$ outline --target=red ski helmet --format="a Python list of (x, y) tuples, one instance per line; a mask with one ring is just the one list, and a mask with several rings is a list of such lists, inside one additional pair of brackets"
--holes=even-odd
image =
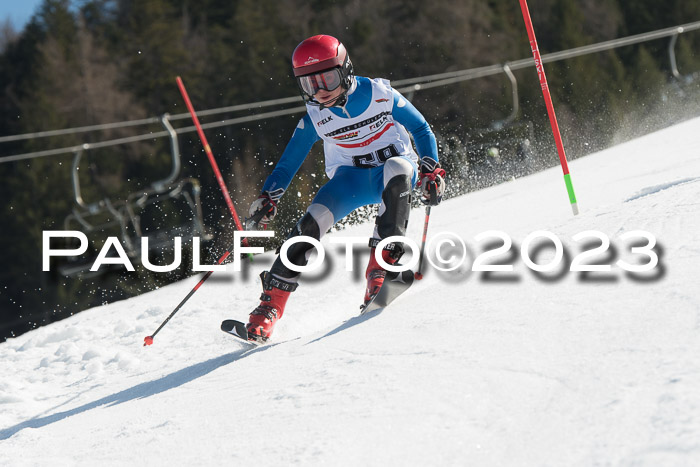
[(334, 37), (326, 35), (316, 35), (301, 42), (294, 50), (292, 58), (294, 73), (302, 95), (307, 102), (314, 103), (313, 96), (319, 89), (333, 90), (340, 86), (344, 89), (346, 94), (352, 83), (353, 68), (347, 52), (343, 44)]

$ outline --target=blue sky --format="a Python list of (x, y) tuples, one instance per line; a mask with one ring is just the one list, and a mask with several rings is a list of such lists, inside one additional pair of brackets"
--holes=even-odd
[(5, 19), (9, 17), (16, 29), (21, 30), (31, 17), (34, 12), (42, 2), (42, 0), (0, 0), (0, 22), (4, 22)]

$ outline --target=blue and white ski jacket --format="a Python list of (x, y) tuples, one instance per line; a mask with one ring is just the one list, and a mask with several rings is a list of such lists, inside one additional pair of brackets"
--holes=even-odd
[(412, 135), (419, 156), (439, 160), (435, 136), (425, 119), (415, 107), (397, 91), (391, 87), (388, 80), (356, 77), (349, 91), (345, 106), (320, 109), (317, 105), (307, 105), (307, 113), (299, 122), (276, 167), (264, 183), (262, 191), (281, 193), (286, 189), (304, 161), (312, 147), (319, 139), (324, 141), (326, 173), (331, 179), (339, 166), (374, 167), (382, 165), (389, 157), (406, 156), (417, 162), (418, 158), (415, 153), (408, 133)]

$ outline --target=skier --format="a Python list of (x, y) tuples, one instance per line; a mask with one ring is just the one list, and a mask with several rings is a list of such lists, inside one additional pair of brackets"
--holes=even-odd
[[(319, 140), (323, 140), (326, 171), (329, 181), (320, 188), (313, 201), (288, 237), (307, 236), (319, 239), (337, 222), (360, 206), (381, 203), (372, 237), (369, 242), (370, 258), (366, 273), (367, 287), (364, 299), (366, 304), (376, 295), (383, 283), (386, 272), (375, 259), (375, 247), (385, 237), (405, 234), (410, 210), (410, 194), (420, 175), (423, 203), (439, 203), (445, 188), (445, 171), (440, 167), (435, 136), (423, 116), (385, 80), (354, 76), (352, 63), (344, 46), (338, 39), (327, 35), (317, 35), (302, 41), (292, 53), (293, 70), (308, 112), (299, 122), (279, 161), (263, 185), (262, 192), (249, 209), (250, 217), (265, 213), (260, 222), (263, 227), (276, 216), (278, 202), (313, 146)], [(270, 270), (261, 274), (263, 289), (260, 305), (251, 313), (246, 326), (249, 340), (266, 341), (271, 335), (276, 322), (282, 317), (289, 296), (297, 287), (300, 274), (286, 267), (278, 256)], [(287, 256), (292, 264), (306, 266), (312, 247), (309, 243), (299, 242), (289, 248)], [(393, 242), (380, 253), (386, 264), (395, 264), (403, 253), (403, 245)], [(413, 136), (420, 159), (414, 151), (408, 132)], [(430, 199), (430, 190), (438, 195)]]

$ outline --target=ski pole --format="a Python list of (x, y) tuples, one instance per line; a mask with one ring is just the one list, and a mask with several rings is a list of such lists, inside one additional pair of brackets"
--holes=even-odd
[(578, 214), (579, 210), (570, 174), (567, 160), (551, 96), (537, 42), (528, 7), (527, 0), (520, 0), (521, 9), (527, 31), (534, 60), (547, 110), (561, 165), (564, 174), (564, 178), (572, 210), (574, 215)]
[[(187, 295), (164, 321), (153, 334), (144, 338), (144, 346), (151, 345), (155, 336), (169, 321), (191, 297), (212, 274), (215, 271), (211, 270), (206, 273), (198, 283)], [(257, 225), (265, 214), (262, 210), (247, 220), (253, 225)], [(226, 251), (216, 263), (218, 265), (222, 264), (228, 257), (231, 253), (230, 251)]]
[(422, 269), (424, 257), (424, 253), (426, 242), (429, 221), (431, 209), (431, 206), (437, 205), (438, 203), (437, 185), (434, 183), (430, 184), (432, 185), (428, 185), (428, 189), (430, 197), (429, 203), (426, 207), (426, 212), (423, 235), (422, 240), (420, 252), (419, 264), (418, 271), (414, 275), (415, 279), (420, 280), (423, 278)]
[[(187, 295), (177, 306), (167, 318), (163, 322), (156, 330), (153, 334), (145, 337), (144, 340), (144, 346), (151, 345), (153, 344), (153, 340), (155, 336), (170, 320), (181, 308), (201, 286), (212, 274), (215, 271), (211, 270), (206, 273), (203, 277)], [(217, 262), (217, 266), (221, 264), (227, 259), (230, 254), (230, 251), (226, 251)]]
[(425, 211), (425, 218), (424, 227), (421, 246), (420, 252), (420, 256), (418, 270), (414, 275), (415, 279), (420, 280), (423, 278), (422, 270), (424, 257), (424, 253), (426, 242), (429, 220), (430, 216), (431, 206), (426, 206)]
[[(179, 89), (192, 118), (204, 148), (205, 152), (214, 172), (224, 197), (237, 229), (240, 231), (244, 230), (241, 224), (231, 198), (209, 144), (204, 133), (181, 77), (178, 76), (176, 79)], [(242, 241), (243, 246), (248, 246), (247, 238), (243, 238)], [(252, 261), (253, 256), (249, 252), (248, 255)]]

